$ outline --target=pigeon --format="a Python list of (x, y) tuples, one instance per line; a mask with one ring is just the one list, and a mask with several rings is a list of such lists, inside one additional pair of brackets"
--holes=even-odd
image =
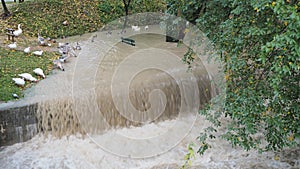
[(77, 41), (77, 44), (75, 48), (77, 50), (81, 50), (81, 47)]
[(59, 61), (63, 63), (67, 61), (67, 59), (71, 56), (67, 55), (61, 55), (63, 56), (59, 57)]
[(40, 34), (38, 31), (38, 44), (42, 46), (45, 46), (46, 45), (45, 40)]
[(64, 67), (63, 67), (61, 62), (59, 61), (61, 60), (54, 60), (53, 62), (56, 67), (63, 71), (65, 71)]

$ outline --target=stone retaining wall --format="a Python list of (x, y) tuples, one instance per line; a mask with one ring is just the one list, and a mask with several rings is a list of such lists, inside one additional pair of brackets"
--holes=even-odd
[(8, 109), (0, 110), (0, 147), (3, 146), (11, 145), (16, 143), (26, 141), (30, 139), (37, 134), (37, 125), (36, 112), (37, 106), (38, 105), (34, 104), (33, 105), (29, 105), (21, 107), (10, 108)]

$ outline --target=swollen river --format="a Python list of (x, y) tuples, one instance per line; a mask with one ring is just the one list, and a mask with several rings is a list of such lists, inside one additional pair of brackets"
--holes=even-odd
[[(140, 35), (127, 35), (136, 41), (136, 47), (120, 42), (120, 35), (116, 32), (112, 31), (113, 37), (102, 32), (83, 43), (83, 50), (65, 66), (66, 72), (54, 71), (54, 75), (47, 78), (26, 93), (26, 98), (18, 104), (24, 104), (40, 102), (38, 106), (38, 129), (44, 134), (39, 134), (29, 141), (0, 148), (0, 168), (9, 169), (44, 168), (91, 169), (178, 169), (185, 163), (184, 157), (188, 152), (188, 145), (194, 143), (196, 152), (198, 147), (197, 137), (210, 124), (196, 113), (199, 109), (220, 91), (212, 83), (217, 77), (218, 67), (201, 59), (207, 57), (205, 53), (193, 56), (195, 60), (192, 65), (192, 70), (188, 71), (187, 65), (182, 63), (182, 56), (187, 52), (187, 46), (174, 44), (165, 42), (165, 35), (158, 26), (152, 28)], [(211, 142), (212, 147), (202, 156), (196, 155), (191, 164), (193, 169), (210, 168), (239, 168), (244, 169), (249, 168), (300, 168), (299, 149), (286, 150), (280, 153), (267, 152), (260, 154), (255, 151), (245, 151), (237, 147), (234, 148), (224, 140), (217, 139)], [(200, 39), (202, 43), (198, 50), (210, 47)], [(191, 33), (185, 36), (192, 41), (195, 35)], [(220, 129), (219, 134), (224, 133), (225, 129)]]
[[(99, 145), (95, 144), (93, 140), (86, 136), (83, 138), (74, 135), (57, 139), (50, 136), (46, 138), (42, 136), (37, 136), (29, 141), (2, 148), (0, 152), (0, 160), (1, 168), (10, 169), (23, 168), (64, 168), (73, 169), (77, 168), (90, 169), (147, 169), (151, 168), (160, 169), (175, 169), (184, 164), (184, 157), (187, 152), (187, 148), (188, 144), (195, 141), (199, 131), (203, 126), (207, 124), (203, 119), (198, 118), (191, 132), (178, 144), (171, 148), (168, 142), (161, 141), (156, 145), (168, 148), (168, 151), (146, 158), (141, 158), (121, 157), (106, 150)], [(196, 169), (207, 168), (213, 168), (217, 169), (222, 168), (242, 169), (251, 168), (278, 168), (282, 169), (291, 168), (299, 168), (299, 151), (288, 150), (285, 154), (278, 154), (279, 158), (275, 160), (276, 155), (273, 153), (265, 153), (259, 154), (255, 151), (246, 152), (238, 148), (233, 148), (226, 142), (222, 140), (217, 140), (212, 144), (213, 148), (207, 151), (204, 156), (196, 155), (192, 162), (192, 166)], [(169, 130), (175, 124), (176, 120), (170, 120), (154, 124), (149, 124), (142, 127), (135, 127), (110, 131), (98, 136), (104, 138), (109, 137), (112, 135), (126, 135), (129, 137), (139, 135), (144, 137), (162, 134)], [(128, 147), (128, 142), (117, 141), (118, 144), (110, 144), (116, 148), (122, 150), (123, 147)], [(189, 125), (194, 119), (185, 116), (178, 125)], [(133, 150), (144, 152), (142, 149), (151, 149), (156, 147), (139, 147), (139, 145), (130, 145)]]

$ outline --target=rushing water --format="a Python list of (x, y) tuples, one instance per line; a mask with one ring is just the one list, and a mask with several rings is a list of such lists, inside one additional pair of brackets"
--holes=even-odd
[[(101, 39), (96, 38), (93, 43), (85, 43), (79, 56), (66, 66), (66, 72), (56, 71), (54, 76), (50, 76), (30, 91), (28, 98), (41, 101), (38, 108), (39, 130), (43, 133), (26, 142), (0, 148), (0, 168), (113, 168), (119, 169), (136, 168), (157, 168), (180, 168), (184, 163), (184, 157), (187, 152), (187, 146), (192, 142), (197, 143), (196, 138), (202, 130), (210, 124), (202, 118), (197, 116), (197, 110), (206, 103), (217, 93), (214, 86), (210, 83), (211, 77), (216, 68), (197, 59), (192, 71), (188, 73), (186, 65), (182, 64), (179, 56), (183, 56), (186, 50), (186, 46), (177, 47), (176, 44), (165, 43), (162, 35), (152, 29), (154, 32), (130, 37), (136, 40), (137, 46), (133, 47), (122, 43), (109, 43), (109, 38), (103, 33), (98, 35)], [(254, 151), (246, 152), (239, 148), (233, 148), (226, 142), (222, 140), (217, 140), (211, 143), (213, 147), (202, 157), (197, 156), (193, 161), (193, 168), (286, 168), (299, 167), (299, 150), (287, 150), (281, 154), (267, 153), (259, 154)], [(224, 133), (224, 128), (219, 131)]]
[[(126, 169), (131, 168), (142, 169), (157, 168), (177, 168), (184, 163), (183, 157), (187, 152), (187, 145), (192, 141), (194, 141), (202, 127), (207, 124), (203, 119), (199, 118), (195, 124), (194, 128), (187, 137), (176, 146), (165, 153), (148, 158), (135, 159), (128, 157), (121, 157), (106, 151), (96, 144), (88, 137), (82, 138), (78, 136), (63, 137), (59, 139), (49, 136), (45, 138), (42, 136), (36, 136), (31, 140), (24, 143), (20, 143), (0, 149), (0, 160), (1, 168), (72, 168), (85, 168), (89, 169), (94, 168)], [(239, 168), (243, 169), (248, 168), (278, 168), (282, 169), (291, 168), (299, 168), (299, 150), (288, 150), (284, 153), (279, 154), (279, 162), (274, 159), (275, 153), (267, 153), (259, 154), (254, 151), (247, 152), (237, 148), (233, 148), (227, 143), (221, 140), (218, 140), (213, 143), (213, 148), (206, 153), (203, 157), (196, 156), (192, 163), (195, 169), (208, 168), (230, 168), (234, 169)], [(157, 124), (149, 124), (142, 127), (135, 127), (113, 130), (98, 136), (104, 138), (109, 137), (114, 134), (124, 134), (133, 136), (139, 134), (145, 137), (163, 133), (171, 127), (175, 122), (175, 120), (168, 120)], [(121, 149), (128, 143), (119, 141), (117, 145), (110, 145)], [(187, 117), (183, 120), (181, 125), (189, 124), (192, 118)], [(142, 152), (141, 148), (147, 148), (136, 145), (131, 148)], [(159, 145), (168, 147), (167, 142), (160, 142)]]

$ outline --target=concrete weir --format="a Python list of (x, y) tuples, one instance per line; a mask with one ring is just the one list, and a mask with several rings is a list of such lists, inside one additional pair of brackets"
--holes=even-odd
[(164, 35), (156, 31), (143, 34), (128, 36), (136, 41), (136, 47), (121, 42), (119, 35), (111, 37), (102, 32), (93, 37), (93, 44), (90, 39), (81, 42), (83, 50), (75, 57), (71, 58), (69, 62), (64, 65), (66, 71), (54, 70), (52, 74), (24, 93), (26, 98), (14, 103), (5, 103), (0, 106), (0, 147), (28, 140), (39, 132), (48, 133), (58, 137), (80, 133), (98, 134), (113, 128), (136, 126), (176, 118), (188, 113), (195, 113), (216, 94), (216, 90), (211, 81), (214, 74), (208, 73), (207, 69), (214, 69), (214, 73), (218, 71), (215, 67), (196, 58), (192, 70), (188, 71), (187, 66), (181, 62), (181, 57), (187, 52), (187, 47), (183, 45), (179, 47), (174, 43), (166, 43)]
[(12, 144), (29, 140), (30, 139), (37, 134), (37, 123), (36, 114), (37, 106), (36, 104), (33, 104), (24, 106), (20, 107), (17, 107), (5, 109), (0, 110), (0, 146), (12, 145)]

